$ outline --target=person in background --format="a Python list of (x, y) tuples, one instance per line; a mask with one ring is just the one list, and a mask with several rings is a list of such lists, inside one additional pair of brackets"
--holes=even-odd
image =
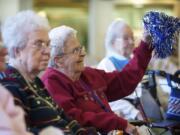
[(152, 49), (150, 49), (149, 42), (150, 44), (149, 35), (145, 34), (144, 35), (139, 47), (135, 49), (134, 53), (134, 57), (130, 60), (126, 67), (120, 72), (114, 71), (116, 72), (106, 73), (105, 71), (92, 68), (88, 67), (84, 67), (84, 59), (86, 52), (80, 44), (76, 36), (77, 32), (76, 30), (70, 27), (66, 26), (60, 26), (55, 28), (54, 28), (49, 32), (51, 51), (51, 57), (49, 63), (49, 67), (45, 71), (42, 77), (42, 80), (46, 86), (49, 92), (58, 105), (63, 107), (66, 113), (73, 118), (79, 121), (82, 125), (87, 126), (92, 126), (97, 128), (100, 133), (107, 133), (112, 130), (123, 130), (127, 133), (131, 134), (133, 133), (137, 133), (136, 127), (129, 123), (124, 118), (120, 117), (113, 113), (108, 103), (108, 102), (117, 100), (126, 96), (132, 93), (143, 76), (147, 66), (151, 58)]
[(43, 70), (47, 67), (50, 53), (48, 32), (50, 28), (47, 19), (38, 15), (34, 12), (30, 10), (24, 11), (18, 13), (14, 16), (7, 19), (4, 24), (2, 28), (2, 36), (3, 42), (8, 49), (9, 57), (9, 62), (6, 70), (0, 74), (1, 79), (0, 82), (11, 92), (15, 99), (15, 103), (23, 108), (25, 112), (26, 123), (28, 128), (34, 133), (36, 134), (44, 128), (49, 126), (53, 126), (59, 128), (63, 130), (65, 134), (77, 135), (88, 134), (84, 128), (81, 128), (80, 124), (75, 120), (70, 119), (64, 112), (63, 109), (57, 106), (48, 93), (40, 79), (36, 76)]
[[(107, 72), (111, 72), (116, 70), (118, 71), (122, 71), (123, 68), (127, 65), (132, 54), (132, 53), (134, 46), (134, 39), (133, 32), (129, 25), (126, 23), (121, 19), (116, 19), (110, 24), (106, 33), (105, 42), (106, 53), (106, 57), (101, 60), (97, 67), (99, 69), (101, 69)], [(125, 99), (121, 99), (113, 102), (110, 102), (111, 109), (117, 114), (126, 118), (127, 119), (137, 119), (141, 120), (143, 119), (141, 114), (139, 110), (135, 108), (135, 106)], [(130, 98), (131, 100), (135, 100), (136, 96), (135, 91), (133, 94), (125, 98)], [(138, 95), (141, 95), (141, 89), (139, 88), (137, 88)]]
[(99, 63), (98, 68), (101, 68), (107, 72), (111, 72), (115, 70), (122, 71), (122, 70), (129, 61), (130, 57), (131, 57), (134, 46), (134, 37), (133, 32), (129, 25), (121, 19), (115, 19), (109, 26), (106, 33), (105, 41), (106, 57)]

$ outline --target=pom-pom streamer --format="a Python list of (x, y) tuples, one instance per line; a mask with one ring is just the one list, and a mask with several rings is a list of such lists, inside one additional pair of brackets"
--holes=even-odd
[(176, 45), (178, 45), (178, 36), (180, 32), (180, 18), (176, 18), (171, 16), (169, 16), (161, 12), (150, 11), (145, 14), (143, 18), (143, 21), (145, 29), (149, 32), (152, 38), (152, 47), (153, 47), (155, 52), (155, 56), (159, 58), (165, 58), (171, 55), (176, 48)]

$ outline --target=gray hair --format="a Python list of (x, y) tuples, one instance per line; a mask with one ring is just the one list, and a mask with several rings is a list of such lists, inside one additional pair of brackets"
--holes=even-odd
[(118, 36), (121, 31), (121, 30), (123, 27), (128, 25), (125, 21), (119, 18), (115, 20), (109, 25), (109, 26), (106, 33), (105, 41), (105, 45), (106, 51), (113, 51), (112, 46), (112, 45), (114, 42), (117, 37), (118, 39)]
[(15, 49), (19, 48), (23, 48), (26, 46), (28, 39), (28, 34), (38, 29), (45, 29), (49, 30), (50, 28), (48, 21), (45, 17), (42, 17), (37, 14), (33, 11), (29, 10), (25, 11), (22, 11), (18, 13), (14, 16), (7, 18), (5, 22), (2, 26), (2, 36), (3, 42), (7, 48), (8, 49), (9, 57), (14, 58), (15, 56), (14, 48)]
[(74, 29), (68, 26), (62, 25), (64, 26), (60, 26), (52, 29), (49, 33), (50, 43), (51, 51), (50, 53), (51, 57), (49, 61), (49, 67), (54, 67), (57, 65), (54, 62), (54, 58), (57, 56), (61, 56), (64, 52), (64, 48), (66, 44), (65, 44), (68, 38), (73, 35), (74, 36), (76, 37), (77, 31)]

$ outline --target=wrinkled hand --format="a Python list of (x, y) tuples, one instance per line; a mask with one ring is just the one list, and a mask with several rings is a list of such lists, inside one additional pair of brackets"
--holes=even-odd
[(126, 127), (125, 132), (131, 135), (140, 135), (136, 127), (133, 125), (129, 123), (128, 122), (127, 129)]
[(140, 135), (155, 135), (151, 129), (144, 125), (141, 125), (143, 126), (137, 127), (137, 130)]
[(148, 44), (151, 45), (152, 39), (149, 32), (144, 29), (143, 36), (142, 35), (142, 40)]

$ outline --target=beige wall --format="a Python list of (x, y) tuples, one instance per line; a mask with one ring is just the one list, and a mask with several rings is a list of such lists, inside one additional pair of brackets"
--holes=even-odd
[[(172, 15), (180, 17), (180, 1), (178, 0), (89, 0), (88, 6), (85, 5), (87, 4), (82, 4), (83, 6), (82, 11), (85, 10), (85, 14), (84, 15), (87, 20), (87, 21), (83, 24), (88, 26), (87, 27), (88, 34), (83, 32), (85, 39), (88, 35), (88, 56), (95, 61), (99, 61), (104, 57), (105, 53), (104, 42), (104, 38), (107, 27), (114, 18), (119, 17), (123, 17), (131, 26), (134, 30), (136, 36), (139, 37), (139, 35), (141, 35), (140, 27), (141, 23), (141, 18), (145, 11), (146, 11), (152, 8), (158, 9), (159, 8)], [(33, 1), (37, 1), (35, 0), (0, 0), (0, 7), (1, 11), (0, 16), (0, 22), (4, 21), (6, 17), (13, 15), (17, 12), (24, 9), (30, 9), (34, 8), (36, 9), (38, 7), (33, 7)], [(60, 7), (61, 3), (57, 6), (52, 4), (49, 8), (50, 11), (52, 7), (53, 9), (55, 6), (57, 10), (63, 7)], [(72, 8), (76, 7), (81, 8), (78, 4), (77, 2)], [(40, 3), (39, 5), (43, 10), (43, 7)], [(180, 46), (179, 48), (178, 53), (179, 55), (180, 53)], [(180, 64), (180, 54), (178, 58)], [(137, 4), (138, 1), (143, 3), (141, 3)], [(54, 14), (57, 11), (53, 11)], [(67, 6), (69, 5), (66, 2)], [(59, 16), (61, 17), (61, 13)], [(81, 22), (80, 25), (78, 26), (81, 26)], [(142, 6), (145, 5), (144, 7)], [(85, 27), (84, 25), (83, 28)]]

